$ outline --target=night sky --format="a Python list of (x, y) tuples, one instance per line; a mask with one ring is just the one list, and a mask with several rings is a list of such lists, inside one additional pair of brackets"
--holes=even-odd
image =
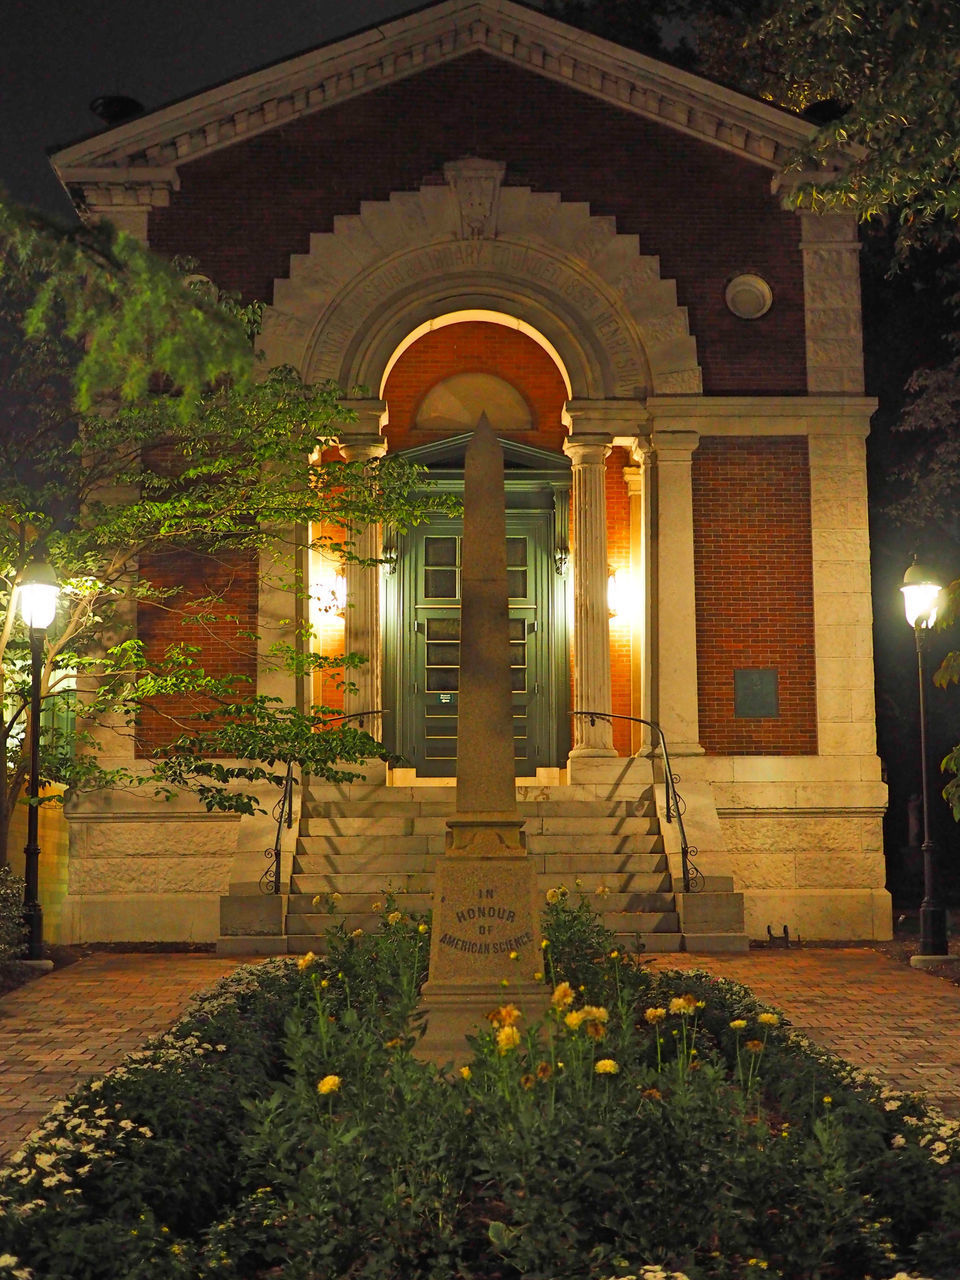
[(226, 80), (421, 6), (416, 0), (223, 0), (23, 0), (0, 0), (0, 183), (14, 200), (69, 219), (72, 207), (48, 163), (46, 152), (104, 128), (88, 106), (99, 95), (123, 94), (139, 100), (148, 111)]

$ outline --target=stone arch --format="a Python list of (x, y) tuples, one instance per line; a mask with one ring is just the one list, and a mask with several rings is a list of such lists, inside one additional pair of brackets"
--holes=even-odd
[(702, 388), (694, 338), (690, 335), (686, 310), (678, 305), (675, 281), (661, 279), (658, 258), (640, 253), (638, 236), (617, 234), (614, 218), (591, 216), (588, 204), (563, 201), (558, 193), (538, 193), (524, 187), (502, 187), (503, 165), (467, 159), (445, 166), (446, 183), (421, 186), (418, 191), (393, 193), (388, 201), (363, 203), (359, 215), (336, 218), (333, 232), (311, 235), (309, 254), (292, 256), (289, 277), (275, 281), (274, 305), (265, 309), (260, 345), (268, 364), (292, 363), (311, 382), (329, 378), (344, 386), (379, 387), (391, 358), (412, 331), (454, 311), (504, 312), (536, 330), (557, 351), (576, 399), (637, 399), (649, 394), (698, 393)]

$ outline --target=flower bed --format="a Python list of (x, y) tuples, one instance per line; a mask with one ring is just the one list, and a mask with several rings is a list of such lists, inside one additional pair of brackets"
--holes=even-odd
[(167, 1035), (61, 1105), (0, 1174), (0, 1275), (55, 1280), (267, 1280), (394, 1280), (596, 1280), (616, 1276), (734, 1280), (763, 1275), (794, 1280), (882, 1280), (907, 1271), (945, 1280), (960, 1276), (960, 1129), (914, 1097), (891, 1090), (796, 1036), (742, 986), (702, 974), (656, 974), (617, 952), (587, 904), (557, 893), (545, 912), (544, 974), (553, 994), (544, 1026), (530, 1025), (507, 987), (476, 1040), (470, 1065), (444, 1074), (416, 1060), (416, 1002), (430, 944), (428, 922), (402, 918), (388, 899), (376, 934), (355, 936), (334, 928), (326, 957), (245, 967), (222, 981)]

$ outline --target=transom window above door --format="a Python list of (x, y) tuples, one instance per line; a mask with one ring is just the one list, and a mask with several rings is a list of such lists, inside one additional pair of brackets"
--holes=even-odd
[(428, 431), (460, 432), (473, 429), (484, 413), (496, 433), (533, 430), (534, 424), (530, 406), (518, 390), (505, 380), (488, 373), (460, 373), (445, 379), (430, 389), (421, 402), (415, 417), (415, 428)]

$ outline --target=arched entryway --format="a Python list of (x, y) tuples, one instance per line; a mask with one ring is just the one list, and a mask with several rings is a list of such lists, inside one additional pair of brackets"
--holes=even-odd
[[(515, 752), (517, 776), (534, 777), (538, 768), (562, 766), (569, 749), (569, 585), (568, 575), (570, 463), (562, 451), (567, 378), (555, 352), (535, 334), (502, 313), (474, 312), (453, 315), (416, 331), (389, 362), (381, 393), (387, 409), (386, 436), (389, 450), (424, 468), (430, 483), (449, 493), (462, 494), (464, 454), (471, 429), (484, 413), (503, 442), (505, 465)], [(384, 579), (382, 623), (383, 663), (384, 738), (393, 753), (423, 776), (451, 776), (455, 773), (458, 706), (462, 521), (442, 516), (388, 540), (391, 569)]]

